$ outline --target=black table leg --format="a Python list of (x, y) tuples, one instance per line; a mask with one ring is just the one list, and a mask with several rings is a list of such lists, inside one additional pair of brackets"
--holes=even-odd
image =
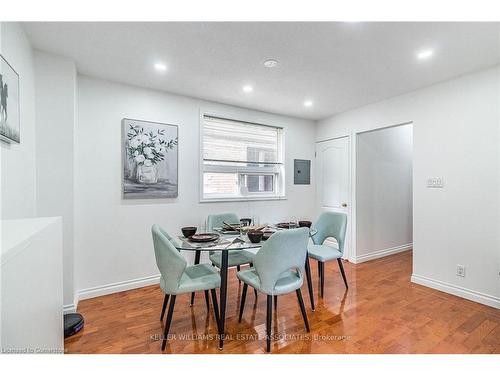
[(227, 289), (227, 284), (228, 262), (228, 251), (221, 251), (221, 271), (220, 275), (221, 279), (220, 296), (220, 312), (219, 317), (220, 321), (219, 326), (219, 335), (220, 339), (219, 346), (219, 350), (223, 349), (225, 322), (226, 299)]
[(325, 269), (324, 271), (325, 265), (325, 263), (323, 262), (318, 262), (320, 266), (320, 294), (322, 299), (324, 296), (324, 275)]
[(315, 311), (314, 299), (313, 292), (312, 280), (311, 275), (311, 270), (310, 265), (309, 258), (310, 257), (306, 256), (305, 267), (306, 276), (308, 288), (312, 311)]
[[(200, 250), (196, 250), (195, 255), (194, 265), (195, 265), (199, 264), (200, 260), (201, 252)], [(191, 297), (190, 306), (193, 306), (194, 302), (195, 294), (195, 292), (192, 292)]]

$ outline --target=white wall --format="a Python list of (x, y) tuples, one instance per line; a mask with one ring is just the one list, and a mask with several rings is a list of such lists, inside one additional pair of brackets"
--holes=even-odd
[[(413, 281), (495, 306), (500, 308), (500, 292), (499, 271), (500, 267), (499, 214), (500, 210), (499, 177), (500, 171), (499, 140), (500, 67), (485, 70), (354, 110), (320, 121), (317, 126), (316, 141), (333, 137), (413, 121), (413, 161), (414, 223), (413, 230)], [(427, 177), (444, 177), (444, 189), (431, 189), (426, 187)], [(466, 265), (466, 278), (456, 277), (456, 264)]]
[(412, 238), (412, 207), (413, 203), (412, 188), (412, 124), (407, 124), (358, 134), (356, 140), (356, 262), (369, 259), (380, 254), (388, 254), (407, 249), (411, 246)]
[(35, 216), (36, 210), (35, 195), (36, 197), (35, 134), (35, 91), (33, 57), (33, 53), (29, 42), (19, 23), (3, 22), (1, 35), (2, 41), (2, 54), (20, 76), (20, 144), (0, 142), (2, 170), (2, 181), (1, 190), (2, 208), (1, 217), (4, 219), (23, 218)]
[(36, 171), (37, 179), (36, 194), (37, 216), (63, 216), (63, 251), (64, 273), (64, 305), (68, 306), (70, 311), (74, 306), (74, 284), (73, 255), (74, 181), (73, 165), (74, 159), (74, 130), (76, 119), (76, 86), (77, 81), (76, 68), (73, 61), (57, 56), (35, 50), (36, 124)]
[[(124, 287), (151, 282), (158, 273), (155, 263), (150, 230), (152, 223), (158, 223), (173, 235), (179, 235), (181, 226), (196, 225), (210, 213), (232, 211), (242, 215), (259, 214), (261, 221), (283, 220), (291, 216), (313, 219), (313, 199), (314, 189), (312, 185), (293, 185), (293, 158), (312, 159), (314, 154), (314, 122), (248, 110), (80, 76), (78, 84), (78, 123), (75, 135), (76, 142), (75, 163), (75, 252), (76, 286), (83, 298), (120, 289)], [(282, 125), (285, 129), (287, 200), (259, 202), (199, 203), (199, 130), (200, 110), (211, 110), (232, 117), (265, 123)], [(123, 200), (121, 192), (121, 121), (124, 117), (169, 123), (179, 125), (179, 195), (177, 199), (155, 200)], [(121, 284), (136, 279), (136, 284)], [(111, 284), (107, 289), (99, 288)]]

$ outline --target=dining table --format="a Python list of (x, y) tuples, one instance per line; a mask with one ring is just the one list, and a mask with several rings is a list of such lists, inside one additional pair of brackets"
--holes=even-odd
[[(221, 260), (220, 277), (221, 277), (219, 313), (218, 329), (219, 349), (223, 349), (225, 334), (225, 319), (227, 295), (228, 257), (230, 251), (238, 250), (259, 249), (265, 243), (264, 239), (257, 243), (251, 242), (246, 235), (235, 233), (226, 233), (216, 228), (215, 232), (220, 235), (217, 240), (209, 242), (194, 242), (182, 236), (173, 239), (172, 243), (178, 250), (195, 252), (194, 264), (199, 264), (202, 252), (221, 252)], [(312, 310), (315, 310), (311, 276), (311, 270), (308, 256), (306, 256), (305, 266), (305, 270), (309, 294)], [(317, 232), (314, 228), (310, 228), (310, 236), (314, 236)], [(281, 228), (273, 228), (273, 230), (288, 230)]]

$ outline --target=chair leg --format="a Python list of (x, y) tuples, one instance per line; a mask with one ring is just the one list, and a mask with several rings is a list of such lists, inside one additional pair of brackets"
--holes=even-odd
[(318, 268), (318, 275), (319, 289), (321, 292), (321, 275), (322, 271), (321, 266), (321, 262), (319, 261), (317, 262)]
[(271, 347), (271, 332), (272, 312), (272, 300), (273, 300), (271, 295), (267, 295), (267, 304), (266, 325), (266, 351), (270, 353)]
[[(237, 265), (237, 271), (238, 273), (241, 269), (240, 265)], [(238, 279), (239, 284), (242, 282), (240, 281), (242, 280)]]
[(345, 273), (343, 266), (342, 260), (343, 259), (339, 258), (337, 259), (338, 263), (344, 283), (345, 283), (346, 289), (348, 289), (348, 285)]
[(244, 283), (242, 293), (240, 304), (239, 318), (238, 321), (240, 323), (242, 319), (245, 304), (246, 296), (247, 292), (248, 284)]
[[(254, 287), (254, 293), (256, 300), (258, 296), (258, 295), (257, 291)], [(253, 267), (253, 263), (251, 263), (253, 262), (249, 263), (249, 267)]]
[(167, 294), (165, 294), (162, 308), (160, 319), (161, 322), (163, 319), (167, 304), (169, 299), (169, 295)]
[[(201, 255), (201, 251), (199, 250), (198, 249), (195, 253), (194, 265), (195, 265), (199, 264)], [(194, 304), (195, 292), (192, 292), (191, 296), (190, 305), (191, 306), (195, 305)]]
[(216, 320), (217, 328), (219, 328), (220, 321), (219, 316), (219, 309), (217, 300), (216, 291), (215, 289), (211, 289), (212, 302), (214, 311), (215, 318)]
[(170, 301), (170, 303), (166, 321), (165, 325), (164, 334), (162, 345), (162, 351), (164, 351), (166, 346), (167, 340), (167, 338), (169, 331), (172, 319), (175, 304), (176, 296), (177, 295), (173, 295)]
[(325, 266), (324, 262), (318, 262), (320, 265), (320, 294), (322, 299), (324, 296), (324, 278), (325, 274), (324, 270)]
[(307, 332), (310, 332), (310, 330), (307, 316), (303, 300), (301, 290), (300, 288), (296, 290), (296, 292), (297, 296), (301, 311), (304, 322), (306, 329)]
[(205, 290), (204, 292), (205, 296), (205, 300), (207, 309), (207, 313), (211, 312), (210, 311), (209, 297), (209, 293), (208, 290)]
[(309, 256), (306, 257), (305, 266), (305, 270), (309, 295), (312, 311), (315, 311), (314, 299), (312, 281), (311, 275), (311, 271), (309, 259)]
[(274, 298), (274, 310), (277, 311), (277, 295), (275, 295)]

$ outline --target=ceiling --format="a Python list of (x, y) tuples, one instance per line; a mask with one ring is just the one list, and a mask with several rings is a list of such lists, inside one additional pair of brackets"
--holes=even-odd
[[(299, 22), (230, 23), (226, 22), (102, 23), (48, 23), (23, 23), (23, 27), (35, 48), (65, 56), (75, 60), (79, 73), (139, 86), (260, 110), (315, 120), (439, 82), (463, 74), (500, 63), (500, 23), (433, 23)], [(433, 49), (434, 55), (425, 61), (416, 59), (416, 54), (422, 49)], [(279, 61), (276, 68), (265, 68), (262, 63), (271, 57)], [(153, 68), (158, 61), (168, 65), (167, 71), (161, 74)], [(244, 93), (243, 85), (252, 85), (252, 93)], [(303, 106), (304, 100), (312, 100), (313, 106)]]

